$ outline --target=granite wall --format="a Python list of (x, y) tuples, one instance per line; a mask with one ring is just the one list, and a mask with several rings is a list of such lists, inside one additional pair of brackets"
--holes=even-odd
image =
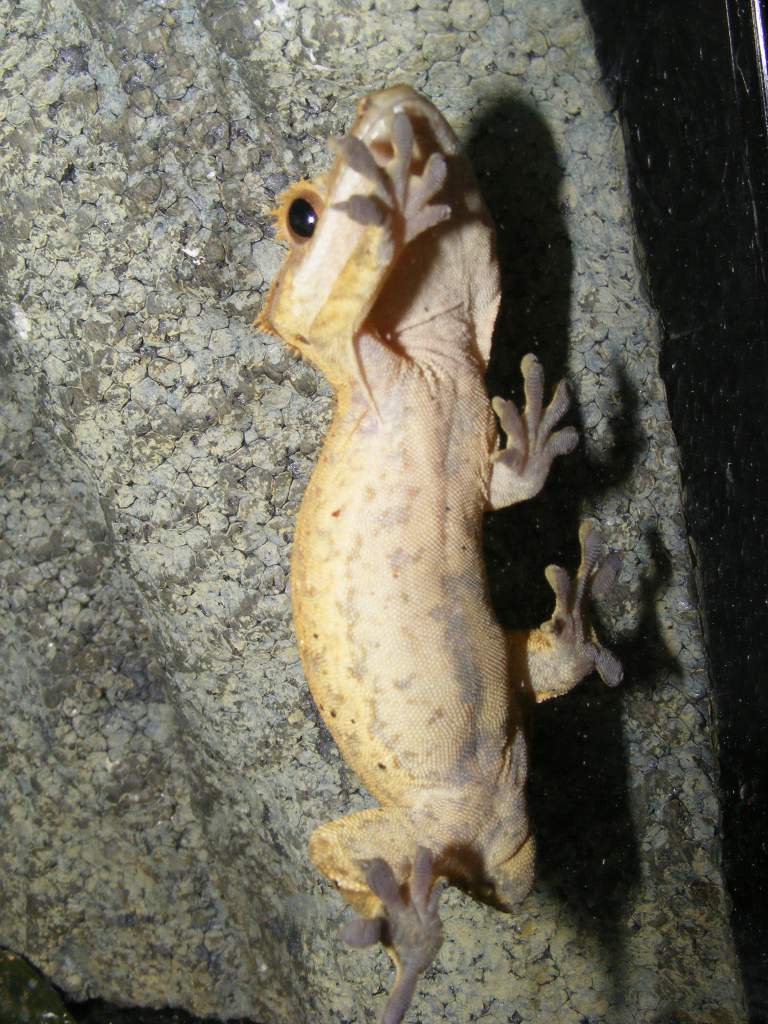
[(306, 840), (316, 824), (370, 803), (321, 725), (306, 690), (292, 636), (287, 579), (294, 517), (328, 422), (331, 395), (323, 379), (250, 324), (283, 254), (268, 220), (273, 198), (289, 181), (327, 166), (326, 137), (345, 131), (360, 94), (400, 80), (412, 83), (438, 104), (465, 140), (499, 226), (506, 299), (492, 369), (495, 392), (517, 387), (519, 356), (535, 349), (552, 379), (565, 371), (574, 391), (583, 446), (530, 511), (494, 516), (487, 531), (495, 594), (503, 619), (534, 622), (548, 614), (544, 564), (575, 560), (577, 520), (588, 513), (626, 560), (603, 622), (627, 664), (626, 683), (610, 694), (594, 680), (537, 715), (531, 801), (540, 852), (538, 887), (515, 916), (501, 915), (452, 889), (443, 900), (446, 943), (410, 1011), (413, 1020), (734, 1024), (746, 1020), (719, 865), (717, 766), (707, 674), (680, 498), (676, 450), (657, 369), (657, 330), (634, 258), (620, 134), (599, 74), (584, 16), (576, 0), (323, 2), (26, 0), (0, 3), (1, 272), (3, 356), (0, 628), (4, 653), (0, 761), (0, 942), (26, 955), (71, 994), (272, 1022), (372, 1020), (391, 981), (387, 957), (343, 949), (336, 934), (348, 911), (307, 860)]

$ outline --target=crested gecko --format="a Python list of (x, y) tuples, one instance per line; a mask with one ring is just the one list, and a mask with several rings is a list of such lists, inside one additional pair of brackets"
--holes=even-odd
[(557, 428), (570, 403), (563, 381), (545, 407), (542, 367), (530, 353), (521, 360), (526, 407), (487, 394), (484, 379), (500, 295), (494, 228), (455, 134), (429, 100), (402, 84), (365, 97), (349, 135), (330, 141), (336, 157), (328, 174), (295, 184), (282, 197), (276, 214), (279, 235), (290, 248), (257, 321), (322, 370), (336, 391), (335, 414), (298, 515), (292, 555), (292, 601), (298, 648), (312, 695), (342, 754), (380, 805), (319, 826), (310, 838), (310, 858), (360, 915), (343, 932), (353, 947), (384, 943), (394, 962), (397, 975), (381, 1021), (396, 1024), (404, 1018), (418, 979), (440, 949), (439, 893), (448, 880), (465, 886), (506, 910), (518, 903), (533, 885), (534, 847), (526, 810), (527, 741), (522, 717), (526, 694), (540, 701), (566, 692), (594, 670), (612, 687), (621, 680), (621, 664), (598, 640), (586, 618), (586, 603), (614, 583), (619, 559), (601, 557), (598, 536), (588, 523), (580, 528), (581, 563), (574, 581), (557, 565), (544, 570), (556, 600), (552, 618), (537, 629), (504, 633), (492, 610), (481, 548), (483, 514), (532, 497), (541, 489), (554, 458), (572, 450), (578, 440), (574, 427)]

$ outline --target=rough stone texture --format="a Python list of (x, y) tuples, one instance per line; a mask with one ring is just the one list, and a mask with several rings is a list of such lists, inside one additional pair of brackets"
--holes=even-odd
[[(345, 130), (360, 94), (403, 79), (428, 93), (467, 140), (497, 219), (509, 297), (494, 368), (496, 391), (516, 384), (518, 356), (534, 347), (552, 375), (566, 368), (578, 403), (585, 449), (534, 508), (522, 556), (510, 546), (514, 519), (495, 516), (488, 536), (501, 615), (520, 597), (518, 563), (538, 581), (552, 549), (546, 509), (554, 504), (572, 556), (579, 507), (598, 518), (610, 547), (625, 551), (623, 574), (606, 614), (629, 668), (622, 692), (606, 694), (594, 681), (536, 716), (532, 802), (540, 850), (539, 884), (516, 916), (503, 916), (452, 889), (443, 901), (447, 940), (411, 1011), (412, 1020), (728, 1024), (745, 1020), (719, 867), (717, 783), (709, 689), (680, 502), (675, 448), (656, 366), (656, 329), (634, 265), (619, 133), (601, 87), (586, 24), (576, 0), (453, 0), (307, 3), (24, 0), (0, 3), (0, 122), (3, 211), (0, 263), (5, 315), (0, 573), (4, 662), (0, 802), (0, 942), (28, 955), (70, 994), (280, 1022), (372, 1020), (390, 979), (387, 957), (345, 951), (335, 936), (345, 908), (307, 860), (306, 841), (314, 825), (368, 803), (313, 711), (293, 645), (287, 587), (293, 519), (327, 422), (331, 394), (314, 372), (249, 326), (282, 255), (267, 223), (273, 196), (290, 180), (326, 166), (325, 137)], [(508, 614), (542, 619), (545, 590), (532, 588), (531, 604)]]

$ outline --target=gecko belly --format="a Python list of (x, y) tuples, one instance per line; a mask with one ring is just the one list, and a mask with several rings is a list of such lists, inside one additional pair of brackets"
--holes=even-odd
[(497, 756), (503, 736), (508, 699), (505, 642), (489, 603), (480, 546), (482, 517), (480, 492), (463, 500), (447, 486), (429, 486), (439, 475), (426, 469), (431, 446), (379, 433), (367, 438), (361, 431), (352, 444), (348, 435), (338, 453), (328, 443), (309, 486), (299, 518), (293, 552), (292, 594), (298, 643), (312, 694), (339, 747), (368, 787), (381, 800), (394, 784), (402, 800), (403, 783), (416, 787), (481, 774), (486, 757)]

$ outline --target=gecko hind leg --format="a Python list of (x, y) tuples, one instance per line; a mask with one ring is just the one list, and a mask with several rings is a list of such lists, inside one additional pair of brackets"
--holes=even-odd
[(564, 694), (595, 670), (607, 686), (614, 687), (620, 683), (623, 675), (621, 663), (616, 656), (601, 643), (589, 621), (588, 606), (593, 597), (599, 598), (609, 591), (616, 579), (622, 560), (616, 553), (603, 558), (600, 537), (590, 521), (580, 525), (581, 562), (574, 581), (561, 566), (549, 565), (544, 574), (554, 593), (555, 607), (551, 618), (538, 629), (528, 632), (526, 655), (529, 677), (537, 703)]
[(528, 836), (519, 848), (506, 860), (489, 870), (489, 879), (494, 888), (494, 897), (501, 909), (511, 910), (527, 896), (533, 886), (535, 858), (535, 843), (532, 836)]
[(389, 864), (380, 857), (363, 864), (368, 885), (381, 901), (384, 915), (376, 918), (358, 918), (348, 923), (342, 931), (342, 938), (351, 946), (359, 948), (382, 942), (396, 966), (396, 979), (385, 1008), (381, 1024), (400, 1024), (412, 1000), (419, 977), (434, 960), (442, 944), (442, 926), (437, 909), (444, 882), (434, 882), (434, 864), (431, 852), (422, 846), (417, 848), (405, 896)]
[(409, 808), (379, 807), (364, 810), (319, 826), (310, 838), (310, 856), (316, 867), (335, 883), (348, 902), (361, 916), (348, 923), (341, 934), (345, 942), (358, 948), (383, 943), (396, 967), (396, 979), (382, 1019), (383, 1024), (399, 1024), (412, 998), (419, 976), (434, 959), (442, 943), (442, 928), (437, 909), (442, 882), (436, 884), (434, 854), (419, 844), (422, 830), (415, 824)]
[(405, 883), (419, 841), (411, 813), (408, 809), (396, 807), (376, 807), (353, 813), (321, 825), (313, 832), (309, 844), (310, 857), (314, 865), (337, 886), (344, 897), (357, 912), (367, 917), (375, 917), (381, 911), (381, 901), (369, 886), (363, 864), (381, 858), (389, 864), (399, 884)]

